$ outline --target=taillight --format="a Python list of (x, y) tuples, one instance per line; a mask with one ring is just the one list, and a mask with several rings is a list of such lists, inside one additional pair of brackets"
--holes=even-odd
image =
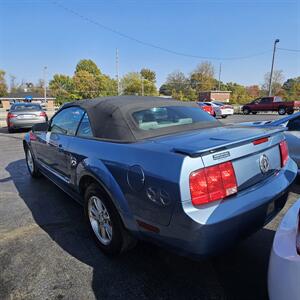
[(261, 138), (253, 141), (254, 146), (255, 145), (258, 145), (264, 143), (268, 141), (268, 137), (264, 137), (266, 138)]
[(46, 117), (47, 116), (45, 112), (40, 112), (39, 116), (44, 117)]
[(281, 161), (281, 165), (283, 168), (286, 164), (288, 160), (289, 155), (288, 152), (288, 146), (286, 140), (282, 141), (281, 141), (279, 145), (280, 147)]
[(297, 231), (296, 238), (296, 246), (297, 252), (300, 256), (300, 210), (299, 208), (298, 217)]
[(195, 171), (190, 174), (189, 180), (191, 197), (193, 205), (199, 205), (207, 203), (214, 201), (220, 200), (237, 192), (237, 184), (234, 170), (231, 162), (228, 162), (220, 164), (214, 166), (205, 168)]
[(18, 116), (12, 113), (8, 113), (7, 118), (8, 119), (10, 119), (16, 117)]
[(36, 141), (37, 139), (36, 135), (31, 131), (29, 133), (29, 137), (30, 141)]

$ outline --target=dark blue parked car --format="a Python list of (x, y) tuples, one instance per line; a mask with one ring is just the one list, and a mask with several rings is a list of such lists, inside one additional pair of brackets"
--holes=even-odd
[(282, 128), (252, 128), (232, 125), (225, 126), (198, 108), (197, 104), (188, 104), (178, 101), (152, 97), (133, 97), (113, 97), (78, 101), (64, 105), (53, 117), (50, 122), (36, 125), (24, 138), (24, 147), (28, 168), (31, 175), (35, 177), (42, 173), (75, 199), (83, 204), (87, 223), (101, 249), (106, 253), (115, 254), (131, 246), (136, 239), (146, 239), (182, 253), (199, 256), (216, 253), (231, 245), (241, 238), (259, 229), (272, 219), (283, 207), (287, 199), (289, 187), (295, 178), (298, 166), (289, 158)]

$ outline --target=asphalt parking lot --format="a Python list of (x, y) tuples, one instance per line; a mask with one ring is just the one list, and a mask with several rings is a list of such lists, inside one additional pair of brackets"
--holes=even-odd
[[(100, 252), (87, 232), (83, 219), (82, 208), (45, 178), (31, 179), (27, 171), (22, 146), (23, 132), (8, 134), (4, 127), (0, 131), (0, 299), (162, 299), (267, 299), (267, 271), (269, 255), (276, 228), (287, 208), (300, 196), (300, 185), (294, 184), (287, 204), (279, 216), (257, 233), (240, 243), (228, 252), (216, 257), (200, 261), (196, 261), (173, 254), (164, 249), (142, 242), (130, 251), (116, 258), (108, 258)], [(224, 123), (275, 119), (277, 115), (252, 115), (248, 116), (234, 116), (224, 120)]]

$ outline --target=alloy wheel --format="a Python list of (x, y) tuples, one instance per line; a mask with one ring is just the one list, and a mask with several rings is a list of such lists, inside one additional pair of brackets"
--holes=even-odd
[(107, 209), (101, 199), (96, 196), (91, 196), (88, 201), (88, 214), (90, 223), (93, 230), (96, 236), (100, 242), (104, 245), (108, 245), (112, 240), (112, 233), (113, 235), (112, 224), (111, 219)]

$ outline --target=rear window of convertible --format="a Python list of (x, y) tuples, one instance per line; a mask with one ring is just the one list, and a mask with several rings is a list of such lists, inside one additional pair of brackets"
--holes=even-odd
[(135, 122), (139, 129), (144, 130), (153, 130), (162, 128), (166, 128), (181, 125), (186, 125), (197, 124), (202, 123), (217, 122), (215, 118), (211, 117), (208, 113), (203, 111), (199, 108), (195, 107), (181, 106), (168, 106), (164, 107), (155, 107), (143, 110), (137, 111), (132, 113), (132, 116)]

